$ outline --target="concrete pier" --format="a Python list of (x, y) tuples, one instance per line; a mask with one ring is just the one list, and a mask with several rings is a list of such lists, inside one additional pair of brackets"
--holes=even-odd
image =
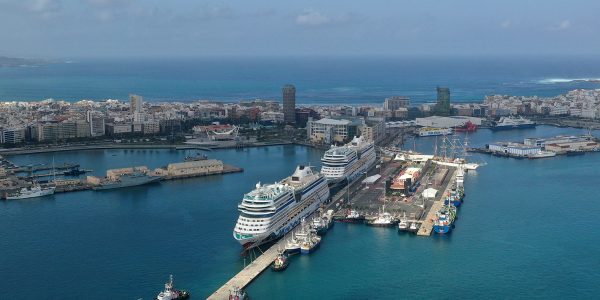
[(452, 185), (455, 182), (457, 170), (456, 168), (451, 168), (451, 176), (446, 187), (442, 193), (438, 197), (429, 210), (426, 217), (421, 224), (417, 233), (418, 236), (430, 236), (432, 232), (433, 228), (433, 221), (436, 217), (436, 213), (444, 204), (444, 200), (446, 196), (451, 191)]

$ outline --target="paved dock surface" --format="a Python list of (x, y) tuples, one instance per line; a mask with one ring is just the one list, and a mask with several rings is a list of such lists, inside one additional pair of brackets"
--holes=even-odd
[(211, 295), (207, 298), (217, 300), (225, 299), (229, 299), (230, 292), (234, 287), (243, 288), (245, 287), (267, 268), (274, 260), (278, 253), (277, 249), (284, 249), (285, 247), (286, 239), (282, 239), (271, 247), (243, 269)]
[(449, 192), (451, 191), (452, 185), (455, 181), (456, 174), (457, 168), (451, 168), (451, 175), (447, 185), (444, 191), (439, 195), (437, 199), (432, 205), (428, 212), (427, 216), (423, 221), (417, 233), (418, 236), (430, 236), (432, 232), (433, 226), (433, 220), (435, 219), (437, 211), (442, 207), (444, 203), (444, 199)]

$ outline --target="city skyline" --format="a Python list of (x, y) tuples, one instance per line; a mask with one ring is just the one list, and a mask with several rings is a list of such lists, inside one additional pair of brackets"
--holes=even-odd
[(490, 3), (468, 0), (448, 2), (420, 2), (414, 1), (365, 3), (333, 1), (325, 3), (313, 1), (298, 3), (252, 2), (232, 1), (228, 2), (212, 1), (197, 3), (193, 1), (180, 1), (175, 5), (162, 1), (107, 0), (67, 1), (63, 0), (33, 0), (17, 2), (0, 0), (0, 24), (5, 28), (18, 28), (0, 32), (4, 47), (1, 56), (56, 58), (109, 57), (160, 57), (233, 56), (354, 56), (455, 55), (459, 56), (482, 55), (592, 55), (600, 51), (600, 40), (589, 38), (599, 34), (600, 22), (594, 13), (600, 9), (600, 2), (582, 0), (566, 3), (554, 1), (520, 3), (516, 1)]

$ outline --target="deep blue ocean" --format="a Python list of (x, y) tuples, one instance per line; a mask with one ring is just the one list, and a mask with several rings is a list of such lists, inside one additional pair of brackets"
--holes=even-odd
[[(600, 257), (597, 253), (600, 237), (594, 230), (600, 210), (599, 185), (600, 153), (571, 157), (558, 157), (540, 160), (519, 160), (479, 155), (472, 160), (488, 163), (466, 177), (466, 199), (460, 210), (455, 230), (448, 236), (417, 237), (398, 233), (396, 229), (338, 223), (325, 237), (320, 249), (309, 256), (293, 256), (289, 269), (281, 273), (267, 271), (247, 288), (252, 299), (473, 299), (514, 299), (594, 299), (600, 292)], [(6, 299), (153, 299), (170, 273), (175, 275), (176, 286), (192, 291), (193, 299), (204, 299), (243, 267), (241, 248), (231, 235), (238, 214), (236, 207), (243, 194), (251, 190), (257, 182), (272, 182), (289, 175), (297, 164), (308, 163), (318, 167), (322, 151), (299, 146), (271, 146), (273, 147), (213, 151), (207, 155), (246, 169), (243, 173), (164, 182), (150, 186), (100, 192), (92, 191), (61, 194), (39, 199), (0, 202), (0, 289)], [(100, 175), (108, 168), (136, 165), (159, 166), (182, 159), (190, 152), (170, 150), (103, 150), (15, 156), (10, 159), (19, 164), (76, 162)], [(525, 137), (564, 134), (584, 134), (585, 130), (540, 126), (534, 129), (496, 133), (483, 129), (469, 136), (473, 146), (481, 146), (492, 141), (505, 140), (518, 141)], [(417, 138), (414, 143), (418, 151), (433, 152), (434, 138)], [(412, 147), (410, 139), (405, 145)]]
[(600, 57), (483, 57), (479, 58), (455, 57), (398, 57), (393, 58), (238, 58), (99, 60), (83, 60), (37, 67), (0, 68), (0, 101), (58, 99), (73, 101), (84, 99), (100, 100), (113, 99), (127, 100), (130, 93), (140, 94), (148, 101), (189, 101), (203, 99), (226, 101), (235, 101), (259, 98), (281, 100), (281, 86), (291, 82), (297, 86), (297, 104), (381, 104), (384, 98), (395, 95), (410, 96), (415, 104), (434, 100), (436, 85), (450, 87), (453, 102), (480, 102), (485, 95), (497, 94), (553, 96), (578, 88), (600, 88), (600, 84), (569, 80), (600, 78)]

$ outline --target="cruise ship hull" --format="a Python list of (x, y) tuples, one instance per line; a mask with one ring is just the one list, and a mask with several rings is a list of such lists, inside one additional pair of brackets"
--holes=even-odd
[(270, 225), (269, 229), (264, 232), (253, 234), (247, 234), (235, 231), (234, 229), (233, 236), (245, 249), (253, 248), (278, 239), (280, 238), (289, 232), (299, 224), (300, 224), (302, 219), (307, 217), (318, 209), (322, 203), (328, 200), (329, 196), (329, 190), (326, 179), (319, 179), (321, 182), (308, 190), (298, 191), (298, 193), (302, 193), (300, 200), (288, 212), (284, 212), (289, 216), (294, 216), (286, 222), (288, 217), (281, 218), (279, 222)]

